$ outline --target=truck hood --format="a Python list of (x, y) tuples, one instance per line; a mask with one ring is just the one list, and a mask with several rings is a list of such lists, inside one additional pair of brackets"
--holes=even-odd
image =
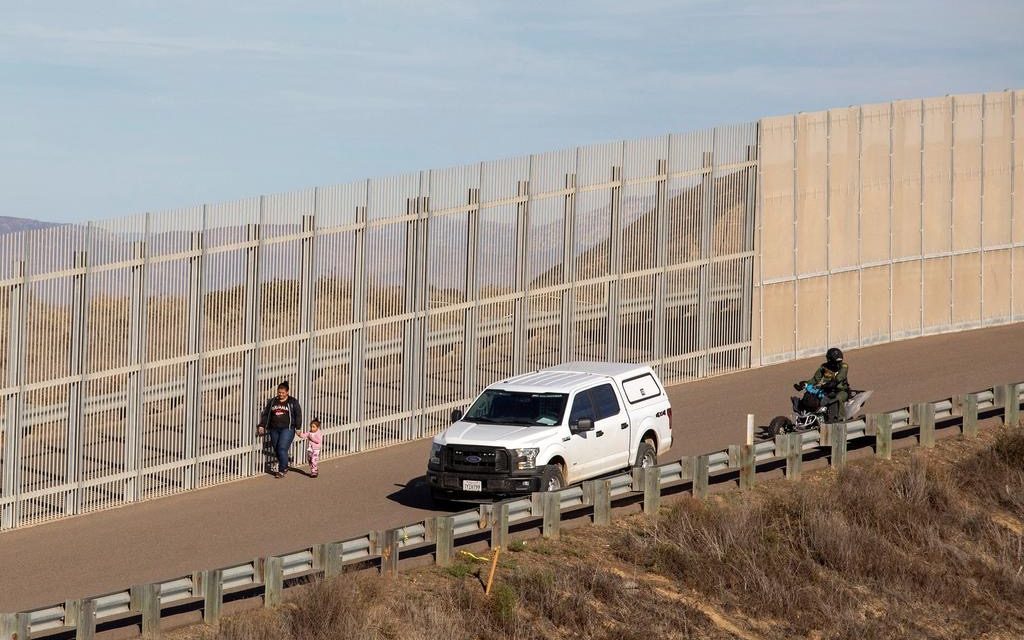
[(453, 424), (440, 435), (436, 441), (442, 444), (467, 444), (516, 448), (535, 446), (559, 437), (560, 430), (558, 426), (526, 426), (516, 425), (482, 424), (464, 421), (460, 421)]

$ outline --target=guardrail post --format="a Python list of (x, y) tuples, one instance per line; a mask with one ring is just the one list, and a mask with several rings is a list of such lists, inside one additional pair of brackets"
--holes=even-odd
[(29, 640), (29, 629), (30, 615), (26, 613), (5, 613), (0, 615), (0, 640)]
[(978, 399), (976, 393), (960, 395), (956, 397), (955, 402), (956, 408), (961, 416), (961, 427), (964, 439), (973, 439), (977, 437), (978, 433)]
[(1020, 421), (1020, 405), (1018, 384), (1005, 384), (994, 387), (994, 398), (996, 405), (1003, 407), (1003, 422), (1004, 426), (1015, 427), (1019, 425)]
[(891, 459), (892, 447), (892, 420), (890, 415), (886, 413), (880, 414), (871, 414), (867, 415), (869, 428), (875, 432), (876, 441), (875, 446), (875, 451), (876, 457), (886, 460)]
[(130, 588), (130, 606), (133, 611), (138, 611), (141, 615), (141, 632), (144, 637), (160, 637), (160, 584), (149, 584), (136, 585)]
[(655, 467), (650, 468), (642, 468), (637, 470), (639, 474), (638, 480), (643, 492), (643, 512), (647, 514), (656, 514), (659, 510), (661, 501), (660, 484), (660, 477), (659, 470)]
[(692, 496), (699, 499), (703, 499), (707, 497), (709, 484), (709, 455), (705, 454), (692, 457), (692, 467), (693, 473), (691, 487)]
[(912, 422), (919, 424), (919, 442), (922, 447), (927, 448), (932, 448), (935, 444), (935, 408), (933, 403), (919, 403), (912, 406)]
[(791, 433), (780, 436), (781, 440), (777, 442), (777, 447), (782, 443), (782, 448), (785, 452), (786, 464), (786, 469), (785, 474), (787, 479), (795, 481), (800, 480), (802, 473), (802, 457), (803, 453), (802, 446), (802, 435), (799, 433)]
[(509, 505), (505, 503), (492, 504), (491, 521), (491, 549), (497, 548), (507, 549), (508, 545), (509, 531)]
[(382, 532), (384, 544), (380, 551), (380, 570), (382, 575), (397, 575), (398, 571), (399, 549), (399, 529), (391, 529)]
[(96, 604), (94, 600), (88, 598), (77, 601), (75, 606), (76, 634), (76, 640), (94, 640), (96, 628)]
[(445, 567), (451, 564), (454, 553), (454, 518), (451, 516), (438, 516), (435, 520), (435, 563), (439, 566)]
[(584, 483), (588, 488), (591, 503), (593, 507), (593, 524), (600, 526), (605, 526), (610, 524), (611, 520), (611, 508), (610, 481), (606, 480), (597, 480)]
[(338, 542), (325, 543), (322, 547), (322, 552), (321, 565), (323, 569), (325, 578), (333, 577), (342, 573), (342, 545)]
[(830, 462), (832, 467), (836, 469), (840, 469), (844, 467), (847, 459), (847, 445), (848, 425), (844, 422), (829, 424), (829, 433), (831, 449)]
[(201, 571), (199, 578), (201, 592), (204, 600), (203, 609), (203, 621), (207, 624), (214, 626), (219, 626), (223, 601), (223, 573), (221, 569)]
[(266, 558), (264, 562), (264, 606), (269, 608), (280, 604), (282, 599), (283, 583), (283, 558), (270, 556)]
[(542, 531), (542, 537), (555, 540), (559, 539), (560, 529), (560, 519), (561, 497), (559, 492), (545, 492), (541, 494), (541, 500), (543, 516)]
[(746, 445), (730, 445), (729, 450), (729, 456), (731, 465), (739, 468), (739, 489), (746, 490), (751, 488), (755, 485), (756, 465), (756, 457), (754, 444)]

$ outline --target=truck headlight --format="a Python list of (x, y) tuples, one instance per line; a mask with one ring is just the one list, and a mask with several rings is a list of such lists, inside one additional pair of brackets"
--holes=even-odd
[(518, 448), (512, 450), (515, 456), (514, 466), (515, 470), (530, 470), (536, 468), (536, 459), (539, 453), (539, 448)]
[(441, 460), (443, 449), (443, 445), (436, 443), (432, 443), (430, 455), (429, 460), (430, 463), (436, 465), (441, 465)]

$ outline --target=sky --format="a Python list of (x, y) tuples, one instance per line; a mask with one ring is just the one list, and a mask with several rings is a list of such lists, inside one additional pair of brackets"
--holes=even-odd
[(0, 0), (0, 215), (62, 222), (102, 219), (508, 157), (599, 142), (693, 130), (776, 115), (864, 103), (1024, 87), (1024, 3), (1019, 0), (821, 0), (519, 0), (515, 2), (455, 0), (249, 0), (229, 3), (216, 0)]

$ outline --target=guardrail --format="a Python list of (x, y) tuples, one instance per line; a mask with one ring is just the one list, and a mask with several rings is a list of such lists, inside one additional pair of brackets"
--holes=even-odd
[(965, 438), (977, 437), (980, 419), (1001, 416), (1005, 425), (1018, 425), (1024, 400), (1024, 381), (910, 406), (806, 432), (780, 435), (771, 440), (731, 446), (726, 450), (687, 457), (648, 469), (639, 469), (556, 491), (500, 501), (450, 515), (441, 516), (340, 541), (318, 544), (286, 553), (134, 587), (115, 592), (13, 614), (0, 614), (0, 640), (51, 637), (93, 638), (99, 626), (137, 626), (147, 638), (161, 635), (160, 620), (171, 610), (201, 610), (204, 623), (218, 625), (225, 596), (261, 598), (267, 608), (281, 602), (283, 589), (311, 577), (336, 575), (350, 567), (367, 567), (389, 575), (398, 572), (402, 554), (433, 555), (435, 563), (442, 566), (452, 563), (457, 548), (488, 538), (492, 548), (507, 546), (512, 526), (518, 530), (540, 527), (542, 537), (558, 539), (563, 516), (589, 518), (596, 524), (609, 524), (613, 507), (641, 501), (644, 512), (657, 512), (665, 489), (690, 490), (695, 497), (706, 497), (709, 485), (737, 479), (740, 489), (753, 487), (757, 472), (779, 467), (784, 460), (787, 479), (799, 480), (804, 456), (809, 451), (826, 448), (832, 467), (844, 466), (848, 448), (872, 447), (879, 458), (891, 458), (893, 436), (917, 435), (920, 446), (934, 447), (936, 428), (959, 426)]

